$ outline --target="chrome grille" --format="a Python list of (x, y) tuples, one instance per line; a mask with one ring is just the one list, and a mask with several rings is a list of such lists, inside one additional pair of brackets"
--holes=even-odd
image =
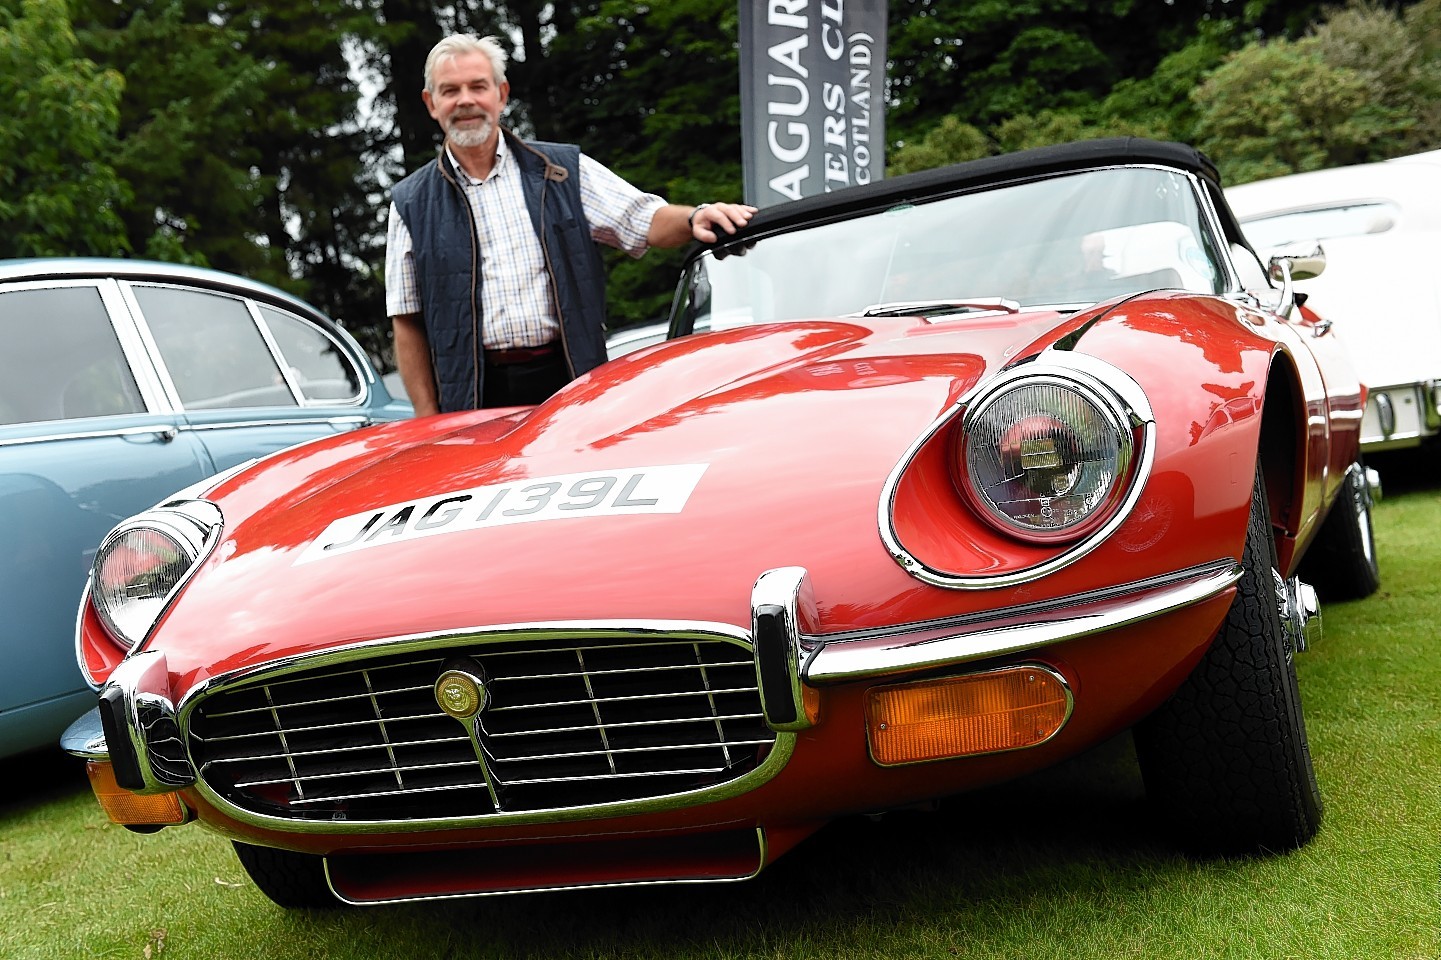
[[(750, 647), (720, 638), (599, 639), (572, 636), (557, 642), (479, 642), (257, 677), (203, 696), (187, 713), (188, 748), (204, 783), (222, 798), (249, 812), (273, 816), (353, 822), (458, 818), (642, 800), (713, 787), (741, 776), (758, 766), (776, 738), (763, 721)], [(466, 657), (484, 674), (490, 701), (472, 727), (440, 711), (433, 687), (443, 668)]]

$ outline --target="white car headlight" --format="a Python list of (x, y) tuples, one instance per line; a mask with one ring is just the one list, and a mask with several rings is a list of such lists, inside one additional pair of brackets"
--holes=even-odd
[(204, 501), (174, 502), (126, 521), (109, 534), (96, 553), (91, 576), (91, 601), (104, 626), (121, 645), (133, 649), (150, 631), (176, 592), (196, 566), (222, 525), (219, 509)]
[(965, 414), (954, 460), (957, 485), (976, 513), (998, 530), (1029, 541), (1047, 543), (1074, 540), (1092, 532), (1113, 515), (1127, 491), (1135, 439), (1125, 410), (1113, 398), (1077, 379), (1049, 374), (1016, 378), (973, 401)]

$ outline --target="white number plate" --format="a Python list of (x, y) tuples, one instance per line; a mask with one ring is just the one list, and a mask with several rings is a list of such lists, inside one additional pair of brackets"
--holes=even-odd
[(527, 522), (641, 514), (680, 513), (706, 469), (706, 464), (678, 464), (529, 478), (515, 482), (470, 488), (378, 508), (332, 521), (295, 562), (300, 564), (364, 549), (438, 535)]

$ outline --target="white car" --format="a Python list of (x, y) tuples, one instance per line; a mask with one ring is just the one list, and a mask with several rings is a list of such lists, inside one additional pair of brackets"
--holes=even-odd
[(630, 352), (659, 343), (667, 338), (669, 325), (667, 321), (625, 327), (612, 333), (607, 337), (607, 348), (608, 358), (612, 359)]
[(1387, 161), (1297, 174), (1231, 187), (1225, 192), (1249, 239), (1265, 260), (1268, 251), (1292, 241), (1318, 240), (1325, 249), (1325, 274), (1295, 284), (1324, 319), (1334, 321), (1339, 336), (1351, 352), (1358, 374), (1371, 390), (1363, 420), (1362, 445), (1367, 451), (1415, 447), (1441, 434), (1441, 276), (1435, 266), (1441, 258), (1441, 149)]
[[(609, 360), (662, 342), (668, 338), (670, 326), (669, 321), (664, 321), (624, 327), (610, 334), (607, 339), (607, 350)], [(700, 333), (712, 328), (712, 319), (708, 317), (700, 317), (695, 322), (693, 333)], [(717, 324), (716, 329), (722, 329), (743, 324), (751, 321), (749, 317), (737, 322)]]

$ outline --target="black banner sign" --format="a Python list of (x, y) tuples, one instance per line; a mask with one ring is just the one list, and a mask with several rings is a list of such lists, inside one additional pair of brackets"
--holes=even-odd
[(764, 206), (882, 179), (884, 170), (884, 94), (887, 14), (885, 0), (739, 0), (744, 189), (746, 202)]

